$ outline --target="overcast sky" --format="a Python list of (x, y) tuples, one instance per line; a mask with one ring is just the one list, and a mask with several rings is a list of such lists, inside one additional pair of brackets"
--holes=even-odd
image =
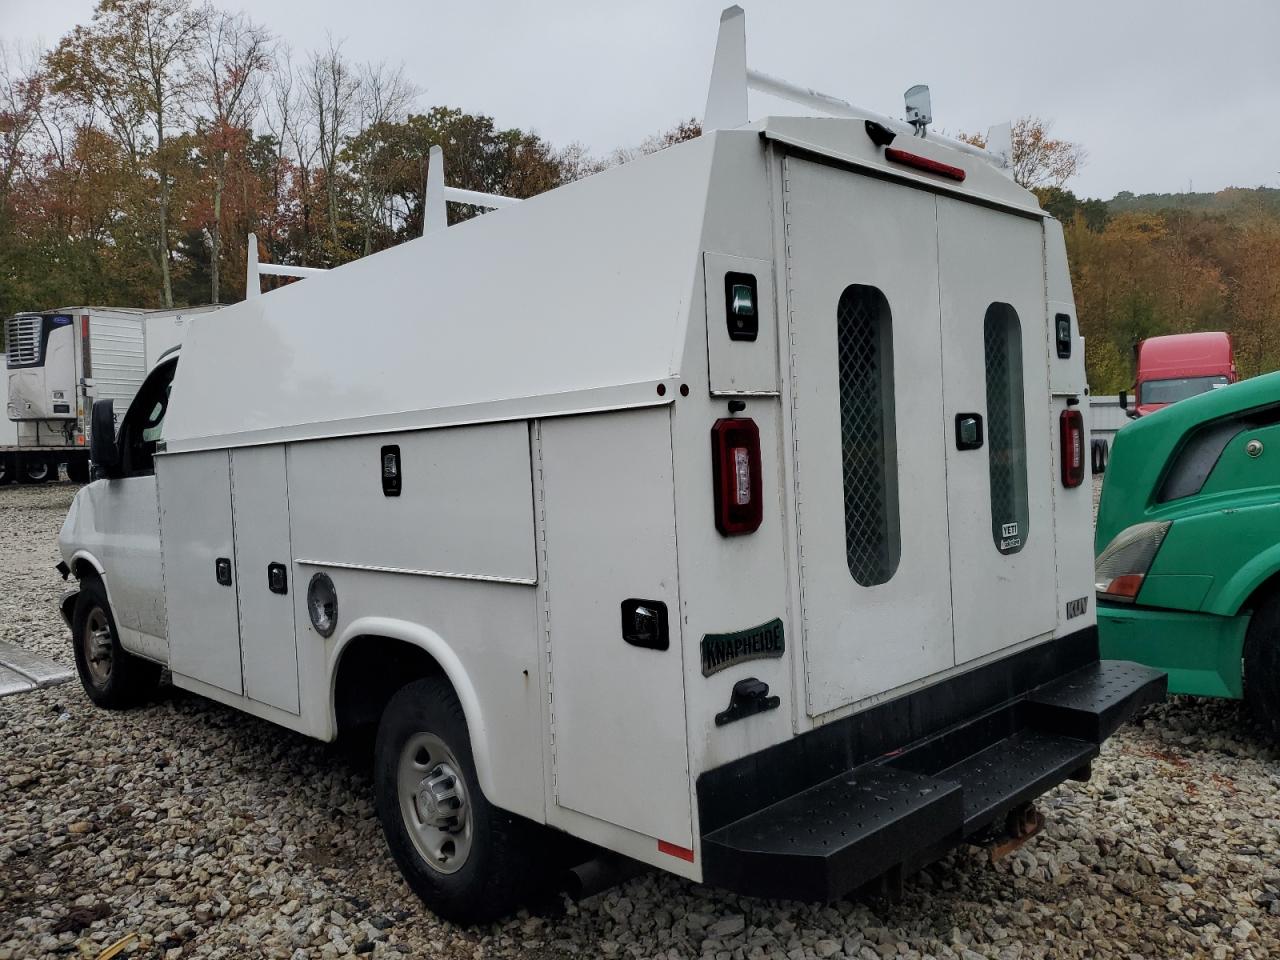
[[(1273, 0), (1077, 0), (1050, 4), (988, 0), (892, 2), (747, 0), (747, 60), (751, 66), (880, 112), (901, 116), (903, 90), (917, 82), (931, 85), (936, 130), (984, 130), (991, 124), (1029, 113), (1053, 120), (1055, 134), (1084, 144), (1090, 159), (1070, 186), (1080, 195), (1110, 197), (1118, 191), (1166, 192), (1280, 184), (1280, 3)], [(702, 114), (722, 0), (641, 0), (621, 4), (575, 0), (441, 2), (424, 0), (224, 0), (223, 7), (244, 7), (302, 55), (334, 35), (353, 59), (402, 61), (423, 92), (422, 105), (445, 104), (492, 115), (500, 125), (531, 128), (559, 146), (576, 139), (598, 153), (636, 142), (682, 118)], [(0, 0), (0, 37), (53, 44), (66, 30), (90, 17), (94, 0)], [(752, 117), (792, 108), (752, 94)]]

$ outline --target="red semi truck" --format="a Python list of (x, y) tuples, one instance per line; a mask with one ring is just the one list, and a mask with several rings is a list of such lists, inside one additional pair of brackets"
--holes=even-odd
[[(1140, 341), (1135, 347), (1135, 406), (1128, 416), (1135, 417), (1147, 415), (1169, 404), (1234, 382), (1238, 379), (1230, 336), (1224, 332), (1199, 332), (1154, 337)], [(1127, 407), (1127, 391), (1120, 394), (1122, 406)]]

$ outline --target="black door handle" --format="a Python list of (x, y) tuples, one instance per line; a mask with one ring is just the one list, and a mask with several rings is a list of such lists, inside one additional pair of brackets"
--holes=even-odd
[(268, 564), (267, 570), (269, 590), (273, 593), (284, 595), (288, 593), (287, 584), (287, 576), (286, 567), (280, 563), (274, 562)]
[(978, 413), (957, 413), (955, 417), (955, 433), (956, 449), (961, 450), (972, 450), (981, 448), (984, 442), (983, 417)]
[(230, 559), (220, 557), (215, 559), (215, 575), (217, 583), (224, 586), (230, 586), (232, 583), (232, 567)]

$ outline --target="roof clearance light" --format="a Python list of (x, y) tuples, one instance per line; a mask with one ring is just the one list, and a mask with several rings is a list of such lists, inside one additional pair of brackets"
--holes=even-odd
[(885, 155), (888, 160), (926, 172), (932, 173), (959, 182), (963, 182), (967, 176), (964, 169), (900, 149), (890, 147), (885, 149)]

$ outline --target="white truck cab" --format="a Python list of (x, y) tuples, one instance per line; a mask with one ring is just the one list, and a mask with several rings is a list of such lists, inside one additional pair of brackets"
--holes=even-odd
[(375, 795), (390, 849), (414, 890), (439, 914), (468, 922), (506, 913), (555, 860), (549, 840), (566, 835), (691, 879), (761, 896), (831, 899), (879, 877), (901, 878), (958, 842), (1030, 823), (1027, 804), (1065, 778), (1086, 777), (1100, 744), (1135, 708), (1164, 695), (1162, 672), (1099, 659), (1092, 608), (1091, 492), (1085, 476), (1084, 369), (1060, 226), (988, 156), (850, 107), (837, 118), (736, 116), (735, 62), (746, 98), (740, 9), (724, 17), (705, 134), (699, 138), (195, 320), (179, 355), (154, 369), (111, 440), (94, 449), (101, 478), (79, 493), (60, 537), (65, 568), (80, 584), (64, 604), (86, 691), (107, 707), (135, 703), (166, 665), (175, 685), (322, 740), (375, 723)]

